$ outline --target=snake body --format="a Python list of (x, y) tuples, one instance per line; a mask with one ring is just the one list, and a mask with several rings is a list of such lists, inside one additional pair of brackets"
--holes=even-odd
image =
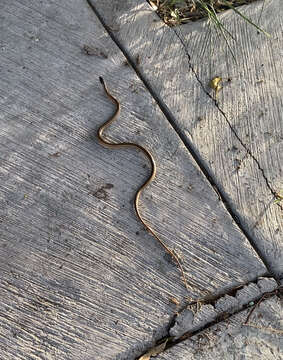
[(137, 191), (135, 195), (134, 205), (135, 211), (139, 220), (150, 234), (158, 241), (168, 254), (173, 258), (177, 265), (181, 273), (184, 284), (187, 290), (189, 289), (184, 271), (179, 259), (175, 252), (168, 247), (157, 235), (151, 228), (143, 219), (139, 209), (139, 204), (140, 196), (143, 190), (154, 180), (156, 173), (156, 164), (154, 159), (151, 153), (147, 149), (140, 145), (135, 143), (126, 142), (118, 143), (113, 143), (108, 140), (104, 137), (103, 133), (105, 129), (109, 127), (115, 120), (119, 116), (121, 108), (120, 103), (115, 97), (111, 95), (105, 82), (103, 78), (99, 77), (101, 83), (108, 98), (113, 102), (116, 107), (114, 114), (98, 129), (97, 134), (99, 141), (102, 145), (108, 148), (114, 149), (119, 148), (135, 148), (141, 150), (146, 156), (150, 162), (151, 168), (151, 174), (147, 179), (140, 187)]

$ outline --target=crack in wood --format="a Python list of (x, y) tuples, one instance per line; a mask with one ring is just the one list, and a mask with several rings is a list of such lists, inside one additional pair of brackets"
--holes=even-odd
[[(186, 45), (183, 38), (180, 36), (181, 30), (179, 34), (174, 28), (172, 28), (177, 37), (178, 37), (188, 59), (188, 64), (190, 69), (206, 95), (211, 99), (218, 110), (224, 118), (228, 125), (231, 131), (250, 157), (254, 160), (264, 179), (267, 187), (272, 194), (276, 200), (280, 198), (280, 194), (276, 190), (272, 188), (266, 175), (257, 158), (253, 155), (251, 151), (247, 146), (242, 140), (234, 129), (226, 114), (221, 108), (216, 98), (213, 97), (206, 89), (204, 85), (198, 75), (191, 62), (191, 57), (189, 53)], [(283, 206), (278, 202), (275, 204), (280, 207), (281, 210), (283, 210)]]

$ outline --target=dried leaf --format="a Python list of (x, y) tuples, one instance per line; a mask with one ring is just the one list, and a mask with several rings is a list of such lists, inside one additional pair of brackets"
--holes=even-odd
[(215, 100), (217, 97), (218, 93), (221, 89), (221, 85), (222, 79), (221, 77), (215, 77), (209, 82), (209, 86), (215, 91)]
[(156, 356), (162, 352), (163, 352), (165, 348), (167, 343), (170, 338), (167, 338), (165, 341), (158, 345), (152, 348), (145, 354), (141, 356), (138, 360), (150, 360), (151, 356)]
[(153, 1), (149, 0), (149, 4), (150, 4), (154, 11), (158, 10), (158, 7)]
[(209, 85), (212, 89), (216, 91), (220, 90), (221, 86), (220, 84), (222, 80), (222, 78), (220, 77), (216, 77), (214, 78), (210, 81)]
[(178, 306), (179, 304), (180, 306), (180, 301), (176, 298), (174, 297), (170, 297), (169, 300), (170, 302)]

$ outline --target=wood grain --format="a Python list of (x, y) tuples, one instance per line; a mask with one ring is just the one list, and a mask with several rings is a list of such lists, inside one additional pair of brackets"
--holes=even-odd
[[(220, 16), (228, 31), (235, 35), (237, 40), (231, 43), (232, 50), (237, 60), (236, 64), (223, 38), (204, 21), (171, 28), (163, 24), (146, 2), (135, 1), (116, 1), (92, 2), (106, 24), (114, 24), (120, 31), (113, 32), (113, 36), (118, 40), (133, 61), (138, 55), (141, 60), (136, 67), (145, 80), (151, 87), (160, 100), (170, 111), (177, 127), (216, 183), (219, 190), (223, 193), (233, 212), (249, 235), (251, 242), (277, 277), (283, 276), (282, 209), (282, 201), (276, 203), (277, 196), (283, 190), (282, 175), (283, 151), (282, 147), (283, 129), (281, 112), (282, 106), (282, 53), (280, 45), (282, 41), (282, 7), (279, 0), (266, 1), (261, 19), (262, 2), (256, 2), (239, 9), (256, 23), (260, 20), (260, 26), (271, 34), (271, 37), (265, 36), (249, 25), (231, 10)], [(218, 93), (217, 105), (214, 100), (215, 95), (208, 85), (215, 76), (223, 77), (223, 89)], [(110, 4), (116, 10), (111, 12)]]
[[(40, 2), (36, 0), (4, 1), (0, 5), (1, 22), (0, 101), (0, 194), (1, 208), (0, 239), (1, 273), (0, 302), (0, 338), (1, 356), (5, 359), (131, 359), (166, 334), (168, 323), (174, 315), (175, 307), (168, 298), (175, 296), (182, 302), (187, 296), (195, 298), (210, 292), (220, 291), (263, 274), (266, 270), (263, 264), (240, 231), (150, 95), (132, 69), (125, 65), (125, 58), (104, 30), (86, 3), (73, 0), (54, 2)], [(147, 161), (138, 153), (130, 150), (110, 151), (98, 144), (95, 134), (98, 127), (112, 114), (113, 106), (105, 95), (98, 80), (102, 75), (122, 104), (122, 116), (109, 130), (108, 135), (113, 141), (130, 140), (140, 143), (154, 153), (158, 168), (157, 178), (142, 198), (142, 211), (147, 220), (167, 244), (180, 254), (192, 291), (188, 294), (185, 290), (175, 265), (155, 240), (145, 232), (134, 213), (132, 201), (136, 190), (149, 173)]]

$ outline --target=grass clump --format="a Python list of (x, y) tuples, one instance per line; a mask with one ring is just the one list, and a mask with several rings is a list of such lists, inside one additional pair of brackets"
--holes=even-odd
[(157, 12), (162, 18), (167, 25), (172, 26), (177, 25), (191, 21), (195, 21), (204, 18), (208, 18), (215, 17), (217, 13), (222, 12), (229, 9), (232, 9), (239, 15), (249, 22), (251, 22), (250, 20), (244, 17), (244, 15), (239, 12), (236, 7), (254, 2), (255, 0), (187, 0), (150, 0), (149, 2), (155, 5)]
[[(224, 25), (219, 19), (217, 15), (219, 13), (231, 9), (244, 20), (251, 25), (255, 27), (258, 31), (263, 33), (267, 36), (270, 35), (266, 32), (237, 9), (238, 6), (245, 5), (256, 1), (258, 0), (148, 0), (151, 5), (153, 5), (159, 15), (167, 25), (174, 26), (191, 21), (196, 21), (203, 18), (207, 18), (209, 26), (213, 26), (217, 32), (221, 34), (225, 41), (235, 61), (236, 60), (229, 44), (229, 39), (235, 40), (234, 36), (226, 29)], [(263, 0), (260, 18), (262, 13), (265, 1)]]

